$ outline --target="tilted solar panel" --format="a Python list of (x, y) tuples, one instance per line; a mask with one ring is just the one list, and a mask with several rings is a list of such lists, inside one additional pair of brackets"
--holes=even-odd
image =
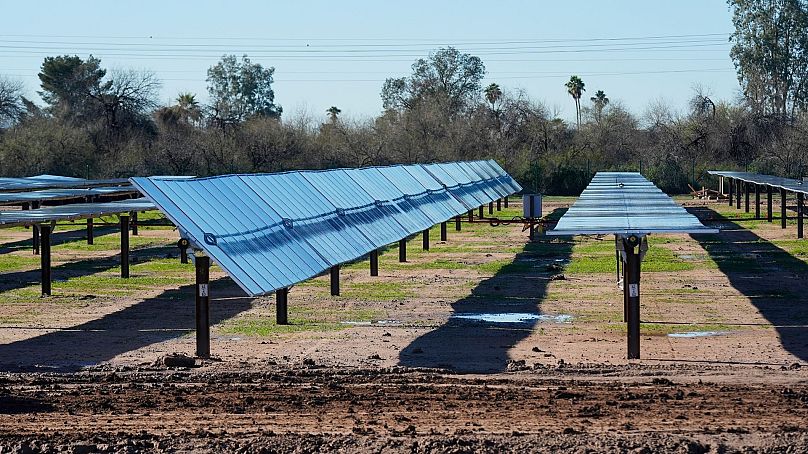
[(708, 174), (740, 180), (749, 183), (761, 185), (766, 185), (787, 190), (796, 193), (808, 194), (808, 183), (805, 183), (801, 180), (792, 179), (762, 174), (744, 172), (722, 171), (708, 171)]
[(551, 235), (608, 234), (634, 234), (641, 235), (653, 233), (718, 233), (718, 230), (706, 227), (694, 216), (678, 205), (668, 196), (638, 173), (620, 172), (598, 172), (577, 200), (561, 218), (555, 228), (547, 233)]
[[(176, 225), (196, 248), (201, 249), (223, 268), (247, 293), (254, 296), (268, 294), (318, 275), (335, 265), (350, 261), (479, 206), (521, 189), (500, 167), (481, 162), (471, 165), (455, 163), (291, 172), (275, 174), (233, 175), (193, 179), (177, 179), (157, 177), (131, 179), (132, 183)], [(469, 170), (483, 165), (490, 169), (489, 173)]]

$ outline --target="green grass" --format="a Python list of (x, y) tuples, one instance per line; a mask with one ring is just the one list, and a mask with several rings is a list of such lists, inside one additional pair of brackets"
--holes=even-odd
[[(572, 274), (581, 273), (615, 273), (616, 267), (615, 244), (610, 240), (602, 241), (586, 241), (576, 245), (573, 249), (572, 261), (565, 267), (565, 272)], [(695, 263), (680, 258), (669, 249), (650, 242), (648, 251), (642, 263), (642, 272), (670, 272), (691, 270), (696, 268)]]
[(14, 254), (10, 253), (0, 254), (0, 272), (11, 272), (28, 270), (38, 268), (40, 265), (40, 257), (32, 254), (28, 251), (25, 251), (20, 254)]
[(381, 314), (379, 311), (364, 309), (341, 309), (321, 310), (310, 308), (290, 306), (289, 311), (289, 325), (278, 325), (274, 317), (270, 317), (253, 315), (240, 317), (229, 320), (223, 325), (222, 332), (229, 334), (235, 334), (264, 337), (273, 335), (306, 331), (328, 331), (345, 329), (352, 326), (342, 322), (367, 322), (379, 318)]

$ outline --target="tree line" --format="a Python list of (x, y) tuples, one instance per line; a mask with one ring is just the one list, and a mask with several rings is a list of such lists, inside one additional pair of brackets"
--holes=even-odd
[(492, 158), (500, 162), (527, 190), (555, 194), (578, 194), (597, 170), (639, 170), (667, 192), (683, 192), (706, 183), (705, 170), (712, 168), (738, 169), (794, 177), (802, 176), (808, 156), (805, 109), (808, 96), (808, 14), (803, 0), (729, 0), (735, 27), (732, 52), (743, 96), (735, 101), (716, 101), (703, 89), (694, 89), (687, 110), (680, 112), (658, 101), (640, 115), (629, 111), (601, 87), (588, 97), (585, 80), (574, 74), (565, 85), (548, 89), (566, 90), (575, 106), (576, 122), (568, 123), (555, 112), (520, 91), (503, 91), (496, 83), (482, 87), (486, 66), (480, 58), (451, 47), (438, 49), (413, 63), (411, 74), (386, 79), (380, 91), (383, 114), (369, 119), (342, 119), (339, 106), (332, 106), (317, 119), (302, 114), (289, 117), (275, 101), (273, 86), (274, 68), (252, 62), (248, 57), (225, 56), (207, 71), (209, 103), (202, 105), (193, 93), (179, 93), (171, 105), (159, 105), (160, 82), (153, 73), (127, 70), (107, 71), (98, 58), (64, 55), (45, 58), (38, 74), (42, 106), (22, 96), (23, 85), (0, 75), (0, 175), (15, 176), (49, 173), (85, 177), (118, 177), (161, 174), (208, 175), (242, 172), (259, 172)]

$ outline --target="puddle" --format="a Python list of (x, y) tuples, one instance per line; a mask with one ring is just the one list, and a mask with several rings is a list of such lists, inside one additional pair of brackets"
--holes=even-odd
[(695, 338), (706, 337), (719, 336), (729, 334), (729, 332), (725, 331), (699, 331), (695, 332), (688, 332), (672, 333), (668, 334), (668, 337), (681, 338)]
[(572, 321), (573, 316), (564, 314), (554, 315), (542, 314), (520, 313), (454, 313), (449, 319), (458, 319), (482, 322), (495, 323), (504, 323), (531, 324), (535, 322), (543, 323), (568, 323)]
[(396, 320), (380, 320), (376, 321), (345, 321), (339, 322), (344, 325), (359, 326), (392, 326), (401, 325), (403, 322)]

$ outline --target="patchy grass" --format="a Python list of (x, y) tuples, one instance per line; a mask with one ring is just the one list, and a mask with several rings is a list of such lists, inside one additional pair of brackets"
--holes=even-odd
[(326, 331), (339, 330), (352, 327), (344, 322), (368, 322), (378, 318), (383, 314), (378, 311), (367, 309), (338, 309), (327, 310), (311, 308), (289, 306), (289, 325), (278, 325), (273, 317), (268, 316), (252, 315), (240, 317), (226, 321), (222, 328), (222, 332), (229, 334), (237, 334), (260, 337), (306, 331)]
[(19, 254), (13, 253), (0, 254), (0, 272), (10, 272), (34, 269), (38, 268), (40, 265), (40, 257), (36, 256), (29, 252), (23, 252)]
[[(581, 273), (614, 273), (616, 268), (616, 259), (614, 242), (610, 240), (590, 241), (579, 243), (573, 249), (572, 261), (566, 266), (565, 271), (570, 274)], [(683, 260), (667, 248), (656, 245), (652, 242), (642, 263), (642, 272), (668, 272), (683, 271), (695, 269), (696, 265), (691, 261)]]

